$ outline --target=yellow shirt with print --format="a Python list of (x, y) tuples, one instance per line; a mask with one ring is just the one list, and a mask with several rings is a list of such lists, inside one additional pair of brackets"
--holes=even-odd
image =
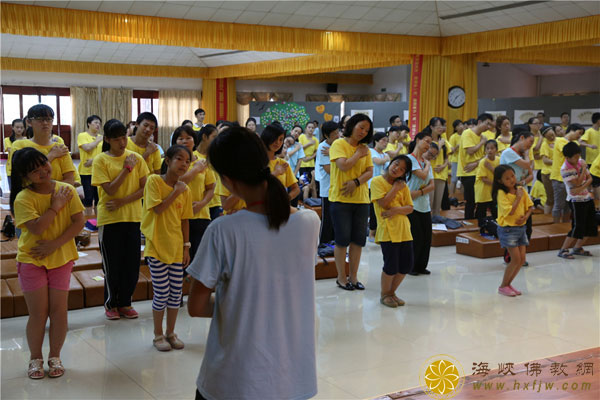
[(52, 194), (39, 194), (27, 188), (18, 193), (15, 202), (15, 226), (21, 229), (21, 235), (18, 241), (17, 261), (51, 269), (60, 267), (71, 261), (79, 259), (77, 249), (73, 239), (63, 245), (44, 258), (38, 259), (31, 256), (31, 249), (37, 246), (38, 240), (53, 240), (61, 236), (72, 223), (71, 217), (76, 214), (81, 213), (84, 209), (80, 199), (74, 187), (66, 183), (56, 181), (54, 192), (65, 186), (71, 190), (72, 196), (68, 203), (59, 211), (48, 228), (40, 235), (33, 234), (26, 228), (26, 222), (39, 218), (50, 208)]
[[(459, 133), (455, 133), (449, 138), (450, 150), (451, 150), (458, 145), (459, 147), (460, 143), (461, 135), (457, 134)], [(450, 162), (458, 162), (459, 154), (459, 148), (457, 148), (456, 151), (450, 153), (449, 160), (450, 158)]]
[(78, 169), (80, 175), (92, 175), (92, 165), (86, 167), (85, 164), (90, 158), (94, 158), (102, 152), (102, 141), (90, 152), (83, 150), (82, 145), (92, 143), (98, 138), (93, 136), (86, 131), (78, 134), (78, 139), (77, 139), (79, 150), (80, 157), (80, 161)]
[(556, 137), (554, 144), (554, 148), (552, 154), (552, 159), (553, 163), (551, 169), (551, 173), (550, 177), (552, 180), (563, 181), (562, 177), (560, 173), (560, 170), (564, 162), (565, 158), (562, 151), (565, 145), (570, 142), (566, 138), (562, 137)]
[[(410, 223), (407, 216), (398, 214), (390, 218), (383, 218), (381, 213), (385, 210), (379, 204), (378, 200), (384, 198), (393, 186), (382, 176), (377, 176), (371, 180), (371, 201), (373, 204), (378, 224), (375, 239), (376, 243), (385, 242), (399, 243), (413, 240), (411, 233)], [(413, 205), (413, 203), (408, 186), (405, 184), (403, 188), (399, 190), (394, 198), (390, 203), (389, 208), (399, 207)]]
[[(351, 180), (359, 178), (369, 167), (373, 167), (373, 164), (370, 151), (368, 151), (366, 156), (360, 158), (350, 170), (344, 171), (340, 170), (335, 161), (340, 158), (344, 158), (348, 159), (354, 155), (358, 148), (349, 144), (344, 138), (340, 138), (334, 141), (330, 149), (330, 157), (331, 165), (329, 197), (329, 202), (337, 202), (359, 204), (369, 204), (369, 190), (368, 185), (364, 183), (354, 190), (350, 196), (342, 195), (341, 191), (344, 183)], [(363, 143), (358, 146), (366, 146)]]
[(580, 140), (597, 146), (597, 148), (593, 149), (586, 146), (586, 155), (585, 159), (587, 164), (591, 164), (596, 158), (599, 153), (600, 155), (600, 130), (595, 130), (592, 126), (586, 130), (584, 134)]
[[(161, 168), (162, 159), (161, 161), (160, 151), (157, 149), (156, 151), (149, 155), (147, 159), (145, 160), (148, 168), (151, 174), (158, 170), (159, 172)], [(127, 144), (127, 149), (135, 152), (142, 156), (142, 158), (147, 148), (143, 147), (137, 146), (129, 136)]]
[[(52, 160), (51, 165), (52, 169), (51, 178), (58, 181), (62, 181), (65, 173), (74, 172), (76, 182), (79, 175), (78, 175), (69, 152), (66, 155)], [(13, 144), (9, 156), (8, 163), (12, 163), (12, 158), (15, 152), (26, 147), (33, 147), (45, 155), (47, 155), (54, 146), (61, 145), (57, 142), (53, 142), (51, 145), (43, 146), (38, 144), (29, 139), (23, 139), (13, 142)]]
[[(544, 139), (544, 143), (543, 141), (540, 151), (540, 155), (542, 156), (542, 162), (543, 160), (544, 155), (545, 156), (551, 160), (552, 160), (553, 156), (553, 148), (550, 147), (550, 142), (547, 141), (549, 140)], [(551, 166), (544, 163), (543, 164), (541, 169), (541, 173), (544, 175), (549, 175), (551, 172)]]
[(290, 187), (295, 183), (297, 183), (297, 180), (292, 171), (288, 163), (284, 160), (280, 158), (276, 158), (269, 161), (269, 166), (271, 173), (273, 173), (277, 165), (285, 165), (285, 173), (276, 176), (286, 188)]
[[(298, 139), (303, 147), (312, 140), (316, 143), (305, 148), (304, 149), (305, 157), (309, 157), (313, 155), (317, 149), (318, 145), (318, 140), (314, 135), (310, 140), (306, 134), (301, 134)], [(311, 167), (315, 167), (315, 159), (306, 162), (302, 162), (300, 166), (302, 168)]]
[(152, 208), (160, 204), (174, 189), (165, 182), (160, 175), (154, 174), (148, 177), (145, 187), (142, 215), (141, 230), (146, 239), (144, 253), (144, 257), (152, 257), (166, 264), (183, 263), (183, 236), (181, 226), (181, 221), (193, 218), (192, 197), (189, 187), (179, 194), (166, 210), (158, 215)]
[[(449, 172), (449, 168), (447, 165), (441, 172), (436, 172), (435, 167), (444, 164), (444, 158), (443, 149), (439, 148), (439, 151), (437, 157), (431, 161), (431, 166), (433, 173), (434, 179), (446, 181), (448, 178)], [(446, 154), (449, 154), (450, 148), (447, 141), (445, 141)], [(439, 142), (437, 146), (439, 147)]]
[(497, 198), (498, 206), (498, 213), (497, 222), (499, 225), (504, 227), (509, 226), (521, 226), (525, 225), (526, 221), (520, 224), (517, 224), (517, 220), (526, 213), (529, 208), (533, 206), (533, 203), (526, 191), (524, 188), (524, 192), (514, 213), (510, 216), (509, 214), (512, 209), (513, 204), (516, 198), (516, 194), (507, 193), (502, 190), (498, 190)]
[[(499, 165), (500, 161), (500, 157), (496, 156), (494, 160), (490, 160), (486, 157), (480, 161), (477, 170), (476, 179), (474, 188), (475, 192), (475, 202), (479, 203), (492, 202), (492, 185), (484, 183), (481, 178), (486, 178), (493, 182), (493, 170)], [(485, 165), (486, 161), (493, 166), (491, 171)]]
[[(194, 178), (188, 185), (192, 195), (192, 202), (197, 202), (203, 200), (206, 190), (206, 185), (215, 184), (215, 179), (214, 174), (208, 166), (203, 172), (197, 174)], [(210, 213), (208, 204), (192, 216), (192, 219), (206, 219), (210, 220)], [(196, 155), (197, 159), (190, 164), (189, 169), (193, 168), (196, 163), (203, 160), (194, 153)]]
[[(216, 192), (216, 191), (220, 184), (220, 177), (213, 167), (209, 163), (209, 168), (213, 173), (215, 180), (215, 194), (207, 206), (209, 209), (213, 207), (222, 207), (220, 195), (219, 197)], [(206, 160), (206, 156), (200, 153), (196, 150), (194, 153), (197, 157)]]
[(590, 169), (590, 173), (595, 176), (600, 178), (600, 154), (598, 154), (598, 156), (596, 158), (592, 163)]
[[(231, 194), (229, 190), (222, 184), (221, 180), (218, 180), (215, 192), (215, 196), (219, 196), (229, 197)], [(233, 212), (246, 208), (246, 204), (244, 200), (243, 199), (239, 199), (236, 204), (232, 207), (231, 211)], [(224, 211), (225, 216), (226, 215), (230, 213), (225, 210)]]
[(470, 129), (466, 129), (461, 136), (460, 152), (459, 157), (458, 172), (458, 176), (476, 176), (477, 168), (476, 168), (469, 172), (464, 172), (464, 167), (468, 164), (479, 160), (485, 156), (485, 146), (482, 145), (478, 151), (471, 155), (467, 154), (467, 149), (478, 145), (481, 141), (481, 137)]
[[(98, 187), (99, 201), (97, 209), (97, 222), (98, 226), (123, 222), (140, 222), (142, 214), (142, 202), (141, 198), (126, 204), (113, 211), (109, 211), (106, 207), (106, 203), (111, 200), (123, 198), (139, 190), (139, 180), (148, 176), (149, 172), (147, 166), (142, 157), (138, 154), (129, 150), (125, 150), (124, 154), (118, 157), (114, 157), (106, 153), (101, 153), (94, 158), (92, 166), (92, 179), (91, 184)], [(110, 195), (103, 189), (102, 185), (114, 181), (124, 168), (124, 161), (129, 154), (133, 154), (137, 157), (137, 162), (132, 171), (127, 174), (123, 182), (119, 187), (114, 195)]]

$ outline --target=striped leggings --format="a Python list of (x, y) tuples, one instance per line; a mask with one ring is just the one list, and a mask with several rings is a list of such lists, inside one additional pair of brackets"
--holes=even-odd
[(166, 307), (171, 308), (179, 308), (181, 303), (183, 279), (183, 266), (181, 263), (171, 264), (166, 264), (152, 257), (146, 257), (150, 270), (153, 288), (153, 298), (152, 309), (156, 311), (163, 311)]

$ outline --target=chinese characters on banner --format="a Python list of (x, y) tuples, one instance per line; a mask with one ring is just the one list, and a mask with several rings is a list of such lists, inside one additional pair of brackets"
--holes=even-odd
[(421, 83), (422, 73), (423, 55), (413, 55), (412, 60), (411, 80), (409, 112), (410, 134), (412, 139), (418, 133), (419, 129), (420, 99)]

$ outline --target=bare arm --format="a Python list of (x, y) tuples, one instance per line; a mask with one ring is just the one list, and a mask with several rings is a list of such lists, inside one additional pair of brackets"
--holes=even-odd
[(98, 135), (95, 141), (90, 143), (83, 144), (79, 146), (83, 151), (88, 152), (88, 153), (93, 151), (97, 146), (98, 144), (102, 142), (103, 138), (103, 136), (102, 135)]
[(215, 290), (206, 287), (200, 282), (191, 277), (191, 285), (188, 300), (188, 314), (192, 317), (200, 317), (211, 318), (213, 314), (215, 300), (211, 293)]
[(422, 189), (414, 190), (411, 191), (411, 197), (413, 200), (425, 195), (433, 191), (435, 187), (434, 184), (434, 180), (432, 179), (427, 186), (423, 187)]
[(289, 196), (290, 200), (291, 200), (297, 197), (300, 193), (300, 189), (298, 183), (294, 183), (289, 187), (290, 189)]
[(151, 208), (156, 214), (160, 214), (163, 212), (171, 205), (178, 195), (184, 191), (186, 187), (185, 183), (178, 181), (175, 185), (174, 190), (159, 204)]

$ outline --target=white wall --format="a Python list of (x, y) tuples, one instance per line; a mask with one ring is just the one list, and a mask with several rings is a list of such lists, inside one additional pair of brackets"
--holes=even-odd
[(563, 75), (549, 75), (540, 77), (540, 94), (544, 95), (567, 94), (593, 92), (600, 92), (600, 67), (597, 71), (587, 72), (587, 73)]
[(484, 67), (480, 63), (477, 68), (478, 74), (478, 98), (501, 98), (524, 97), (535, 97), (537, 94), (537, 82), (536, 77), (520, 70), (512, 65), (508, 64), (492, 64), (488, 67)]
[(0, 80), (3, 85), (11, 85), (61, 87), (77, 86), (94, 87), (124, 87), (136, 89), (158, 90), (159, 89), (201, 89), (202, 85), (202, 79), (167, 78), (100, 75), (82, 74), (53, 73), (22, 71), (2, 70)]
[(380, 94), (382, 88), (386, 88), (386, 93), (401, 93), (402, 95), (401, 101), (408, 101), (408, 89), (410, 85), (410, 65), (401, 65), (399, 66), (381, 68), (373, 74), (373, 85), (370, 86), (369, 94)]
[[(302, 83), (290, 82), (270, 81), (248, 80), (236, 80), (236, 91), (247, 92), (253, 91), (258, 92), (293, 92), (293, 101), (306, 101), (306, 94), (323, 94), (327, 93), (325, 83)], [(346, 94), (363, 94), (370, 93), (370, 85), (344, 84), (339, 84), (337, 93)]]

